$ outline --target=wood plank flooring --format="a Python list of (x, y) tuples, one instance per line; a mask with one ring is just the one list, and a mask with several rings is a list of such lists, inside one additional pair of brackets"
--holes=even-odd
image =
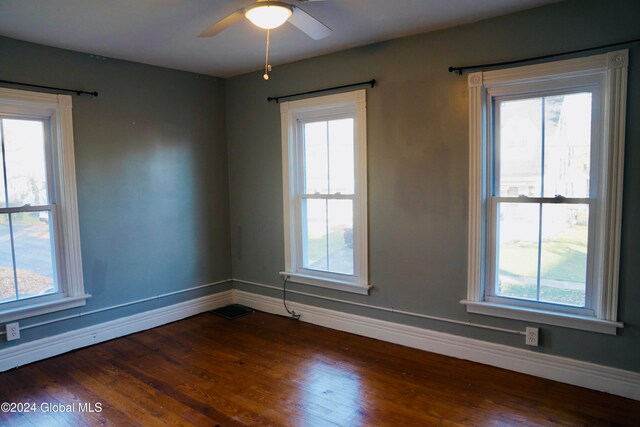
[[(640, 425), (640, 402), (344, 333), (264, 313), (256, 313), (231, 321), (207, 313), (178, 322), (83, 349), (0, 374), (0, 402), (34, 403), (37, 411), (26, 413), (0, 413), (0, 425), (15, 426), (165, 426), (227, 426), (250, 425), (295, 426), (376, 426), (595, 425)], [(79, 412), (81, 404), (90, 404), (94, 412)], [(76, 410), (60, 412), (60, 408)]]

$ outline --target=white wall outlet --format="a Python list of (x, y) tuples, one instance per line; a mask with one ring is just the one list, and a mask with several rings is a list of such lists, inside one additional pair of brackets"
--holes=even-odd
[(526, 345), (533, 346), (538, 346), (539, 344), (539, 328), (530, 327), (526, 327)]
[(19, 324), (20, 323), (17, 322), (8, 324), (5, 325), (6, 329), (6, 335), (7, 341), (10, 341), (15, 340), (20, 338), (20, 331)]

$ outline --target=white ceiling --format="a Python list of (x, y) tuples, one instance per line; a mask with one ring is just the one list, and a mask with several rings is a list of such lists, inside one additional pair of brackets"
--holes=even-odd
[[(0, 35), (42, 44), (110, 57), (222, 77), (227, 77), (262, 68), (266, 33), (244, 20), (211, 39), (197, 38), (197, 34), (210, 25), (230, 13), (253, 2), (247, 0), (0, 0)], [(552, 3), (559, 0), (332, 0), (303, 3), (296, 0), (285, 0), (300, 7), (334, 30), (333, 34), (322, 40), (314, 41), (288, 23), (271, 33), (271, 63), (276, 65), (370, 43), (474, 21)]]

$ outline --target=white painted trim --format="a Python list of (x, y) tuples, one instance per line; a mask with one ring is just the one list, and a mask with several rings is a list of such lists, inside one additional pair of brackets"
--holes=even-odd
[[(289, 306), (302, 315), (302, 321), (427, 351), (507, 369), (514, 371), (640, 400), (640, 373), (633, 372), (497, 344), (341, 312), (288, 301)], [(239, 303), (264, 312), (288, 316), (280, 299), (233, 289), (214, 294), (53, 336), (10, 347), (0, 350), (0, 372), (87, 346), (159, 326), (233, 303)]]
[(321, 109), (331, 109), (344, 107), (348, 107), (355, 102), (364, 102), (365, 98), (366, 89), (359, 89), (335, 94), (317, 96), (293, 101), (289, 101), (281, 103), (281, 112), (286, 112), (289, 110), (293, 109), (297, 112), (302, 113), (315, 112)]
[[(318, 325), (448, 356), (472, 361), (535, 376), (640, 400), (640, 373), (613, 368), (600, 365), (532, 351), (434, 331), (312, 306), (288, 301), (288, 306), (302, 316), (299, 320)], [(269, 313), (288, 316), (281, 299), (264, 296), (234, 289), (234, 302), (241, 304)]]
[(280, 107), (281, 113), (282, 174), (283, 188), (283, 213), (284, 235), (285, 263), (285, 269), (290, 270), (293, 262), (292, 253), (297, 253), (296, 241), (290, 237), (296, 236), (295, 226), (292, 220), (291, 216), (294, 211), (294, 200), (295, 188), (293, 187), (295, 180), (290, 179), (296, 175), (295, 166), (295, 152), (289, 142), (294, 139), (295, 126), (291, 125), (290, 121), (289, 106), (288, 102), (283, 102)]
[(604, 178), (605, 184), (604, 199), (606, 208), (603, 208), (605, 237), (603, 279), (605, 285), (601, 297), (599, 310), (602, 318), (610, 320), (617, 320), (620, 248), (622, 217), (622, 204), (624, 169), (625, 134), (628, 61), (629, 54), (627, 49), (608, 53), (607, 58), (608, 65), (605, 97), (605, 121), (607, 125), (604, 131), (604, 146), (607, 151), (603, 156), (608, 161), (607, 174)]
[(8, 101), (12, 105), (21, 105), (29, 107), (38, 106), (43, 106), (45, 103), (49, 107), (55, 108), (59, 103), (59, 99), (57, 94), (53, 94), (6, 88), (0, 88), (0, 98)]
[[(623, 179), (628, 57), (628, 49), (593, 56), (470, 74), (468, 83), (470, 128), (469, 139), (469, 187), (468, 284), (467, 299), (463, 301), (469, 312), (538, 322), (613, 334), (623, 324), (617, 321), (618, 290)], [(525, 93), (538, 90), (576, 87), (587, 83), (596, 86), (604, 94), (602, 118), (593, 119), (603, 123), (597, 131), (598, 145), (602, 150), (597, 170), (601, 172), (598, 181), (596, 204), (593, 216), (598, 219), (594, 230), (596, 246), (591, 261), (593, 273), (588, 283), (593, 290), (588, 296), (592, 304), (587, 308), (595, 312), (597, 323), (580, 321), (566, 321), (567, 316), (535, 315), (534, 310), (497, 309), (497, 305), (487, 303), (488, 286), (492, 254), (487, 241), (491, 235), (492, 221), (487, 219), (489, 214), (487, 207), (488, 164), (487, 157), (490, 149), (488, 125), (491, 121), (489, 105), (493, 102), (493, 95)]]
[(0, 372), (77, 349), (156, 327), (233, 303), (233, 291), (229, 290), (129, 316), (68, 332), (10, 347), (0, 350)]
[(53, 151), (47, 162), (53, 171), (49, 177), (49, 203), (53, 204), (55, 209), (51, 209), (53, 221), (57, 280), (59, 291), (65, 296), (54, 303), (43, 303), (33, 298), (33, 305), (26, 299), (18, 304), (8, 303), (0, 308), (0, 322), (26, 318), (84, 305), (84, 300), (89, 297), (84, 291), (83, 274), (77, 200), (72, 112), (72, 97), (67, 95), (48, 94), (21, 90), (0, 88), (0, 111), (20, 115), (34, 116), (49, 120), (51, 130), (50, 135)]
[[(307, 284), (341, 290), (362, 289), (369, 290), (368, 272), (367, 155), (366, 140), (366, 89), (280, 103), (282, 157), (285, 270)], [(355, 189), (353, 199), (353, 219), (354, 275), (340, 275), (329, 272), (319, 272), (315, 275), (312, 270), (304, 269), (302, 263), (300, 203), (299, 175), (300, 151), (298, 144), (298, 121), (307, 119), (324, 118), (333, 115), (346, 113), (353, 114), (355, 125), (354, 133), (355, 143), (354, 157)]]
[(289, 280), (293, 282), (298, 283), (326, 288), (359, 294), (368, 295), (369, 291), (372, 287), (371, 285), (360, 285), (347, 281), (341, 281), (333, 279), (327, 280), (318, 276), (313, 276), (290, 272), (280, 272), (280, 275), (289, 277)]
[(539, 64), (528, 65), (483, 72), (482, 85), (485, 87), (490, 87), (502, 85), (510, 85), (523, 82), (534, 82), (571, 77), (576, 77), (604, 72), (613, 64), (621, 65), (621, 61), (616, 61), (610, 62), (607, 53), (590, 56), (556, 61)]
[[(29, 317), (33, 317), (57, 311), (65, 310), (86, 305), (86, 300), (92, 296), (88, 294), (72, 297), (65, 297), (49, 300), (44, 302), (40, 302), (36, 298), (27, 305), (17, 307), (3, 310), (0, 316), (0, 323), (4, 323)], [(26, 302), (29, 300), (23, 300)]]
[[(420, 318), (461, 325), (465, 326), (502, 332), (511, 334), (526, 335), (525, 331), (503, 328), (471, 322), (436, 316), (420, 313), (397, 309), (392, 307), (379, 306), (365, 303), (361, 303), (338, 298), (315, 294), (288, 288), (286, 294), (291, 294), (300, 295), (317, 299), (355, 306), (386, 312), (393, 313)], [(231, 279), (231, 281), (251, 285), (282, 292), (283, 288), (240, 279)]]
[(468, 284), (467, 299), (474, 301), (482, 300), (484, 289), (482, 278), (484, 277), (484, 250), (484, 239), (482, 234), (484, 221), (483, 208), (485, 201), (484, 171), (485, 165), (484, 155), (485, 135), (484, 91), (482, 85), (482, 72), (468, 75), (469, 91), (469, 201), (468, 212), (469, 216), (468, 235)]
[[(354, 273), (358, 275), (357, 284), (367, 288), (367, 290), (371, 287), (369, 282), (368, 269), (368, 191), (367, 152), (367, 125), (366, 102), (366, 90), (360, 90), (355, 92), (357, 103), (355, 138), (357, 142), (357, 147), (354, 154), (355, 162), (355, 171), (357, 191), (354, 203), (354, 216), (357, 215), (354, 219), (354, 243), (357, 244), (357, 252), (355, 255), (355, 260)], [(358, 229), (355, 228), (357, 222)]]
[(75, 165), (75, 155), (72, 116), (72, 100), (70, 95), (58, 95), (59, 105), (56, 119), (57, 125), (52, 130), (59, 133), (53, 142), (57, 145), (55, 158), (58, 163), (54, 169), (57, 176), (56, 188), (57, 192), (57, 201), (60, 219), (59, 236), (62, 242), (63, 274), (66, 292), (69, 297), (84, 295), (83, 271), (80, 240), (79, 217), (78, 212)]
[[(184, 293), (215, 286), (230, 282), (233, 279), (225, 279), (225, 280), (214, 282), (208, 284), (196, 286), (166, 293), (126, 302), (112, 306), (104, 307), (88, 311), (81, 312), (61, 317), (57, 317), (39, 322), (20, 326), (19, 331), (36, 328), (46, 325), (72, 319), (91, 315), (103, 312), (138, 304), (151, 301), (154, 301), (171, 296), (178, 295)], [(6, 334), (5, 332), (0, 330), (0, 335)]]
[(599, 319), (593, 316), (587, 316), (561, 312), (549, 311), (529, 307), (505, 305), (506, 304), (483, 301), (479, 302), (463, 300), (460, 303), (466, 305), (467, 312), (492, 316), (546, 324), (607, 334), (616, 335), (617, 329), (625, 326), (622, 322), (615, 322)]

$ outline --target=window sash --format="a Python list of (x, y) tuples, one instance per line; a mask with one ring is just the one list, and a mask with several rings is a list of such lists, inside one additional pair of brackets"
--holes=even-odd
[[(366, 117), (365, 90), (355, 91), (281, 103), (283, 163), (283, 171), (285, 243), (285, 271), (280, 274), (291, 276), (292, 280), (301, 283), (363, 294), (367, 294), (371, 286), (368, 283), (367, 259), (366, 170)], [(353, 200), (353, 273), (349, 275), (318, 270), (305, 269), (303, 265), (302, 242), (302, 205), (305, 200)], [(341, 193), (325, 194), (316, 193), (310, 194), (306, 192), (304, 177), (304, 125), (308, 123), (346, 119), (353, 119), (354, 157), (354, 191), (350, 194)]]
[[(561, 86), (553, 90), (545, 89), (532, 90), (528, 91), (525, 88), (521, 88), (522, 93), (508, 95), (500, 94), (491, 95), (490, 110), (488, 115), (489, 131), (487, 136), (489, 143), (487, 160), (489, 161), (488, 169), (490, 173), (487, 180), (487, 193), (493, 197), (499, 197), (500, 191), (500, 174), (501, 160), (499, 155), (500, 151), (500, 133), (495, 130), (500, 128), (501, 119), (500, 114), (496, 113), (500, 108), (501, 103), (508, 101), (515, 101), (564, 95), (571, 95), (581, 93), (590, 93), (592, 98), (591, 113), (591, 126), (590, 133), (591, 137), (590, 154), (590, 180), (589, 197), (596, 198), (600, 192), (598, 184), (600, 165), (600, 144), (598, 144), (598, 138), (600, 134), (600, 122), (602, 118), (602, 109), (603, 99), (601, 95), (602, 87), (594, 83), (588, 84), (572, 85), (565, 87)], [(541, 175), (542, 180), (540, 197), (544, 197), (544, 150), (546, 143), (543, 129), (542, 156), (541, 160), (542, 164)]]
[[(321, 194), (316, 193), (312, 194), (303, 194), (296, 196), (296, 214), (298, 227), (297, 228), (297, 256), (299, 261), (298, 272), (314, 272), (314, 274), (322, 273), (327, 275), (327, 277), (335, 277), (343, 279), (356, 276), (357, 272), (357, 241), (356, 237), (358, 232), (360, 232), (356, 223), (356, 208), (355, 204), (356, 198), (354, 194), (349, 195), (337, 194)], [(315, 269), (304, 266), (304, 239), (303, 232), (305, 221), (302, 213), (304, 200), (350, 200), (353, 202), (352, 207), (353, 216), (352, 221), (353, 245), (353, 274), (342, 273), (326, 270)]]
[(55, 204), (41, 205), (27, 205), (29, 204), (18, 207), (0, 208), (0, 214), (6, 214), (36, 212), (48, 211), (52, 211), (56, 206)]
[[(5, 112), (0, 114), (0, 129), (2, 129), (1, 119), (32, 121), (38, 121), (43, 124), (44, 140), (45, 163), (47, 183), (48, 198), (49, 204), (55, 204), (57, 199), (56, 182), (56, 177), (54, 169), (54, 164), (56, 157), (53, 147), (53, 133), (51, 115), (42, 113), (44, 115), (24, 113), (19, 112), (11, 114)], [(6, 158), (3, 157), (3, 162), (6, 163)], [(4, 129), (2, 131), (4, 138)], [(5, 165), (5, 172), (6, 174), (6, 164)]]
[(552, 197), (534, 197), (522, 196), (518, 197), (498, 196), (490, 197), (490, 203), (530, 203), (537, 204), (541, 203), (548, 204), (596, 204), (596, 199), (590, 198), (569, 198), (560, 196)]
[[(350, 109), (344, 112), (334, 113), (319, 112), (311, 115), (307, 114), (304, 118), (297, 118), (296, 123), (295, 141), (296, 149), (296, 183), (295, 187), (297, 195), (301, 195), (310, 194), (305, 192), (306, 187), (305, 150), (305, 125), (310, 123), (327, 122), (343, 119), (353, 119), (354, 125), (353, 141), (354, 155), (354, 191), (353, 195), (358, 192), (357, 159), (358, 148), (357, 123), (356, 112)], [(314, 193), (312, 194), (337, 195), (342, 193)], [(328, 166), (328, 174), (331, 170)]]
[[(62, 244), (59, 232), (59, 223), (57, 205), (56, 177), (53, 164), (56, 158), (52, 142), (52, 124), (51, 117), (31, 114), (24, 114), (19, 112), (14, 114), (0, 113), (0, 127), (3, 157), (2, 157), (6, 204), (9, 205), (6, 156), (4, 154), (4, 130), (2, 126), (2, 119), (33, 121), (41, 122), (43, 126), (43, 131), (45, 162), (45, 172), (47, 183), (47, 199), (49, 203), (45, 205), (34, 205), (26, 204), (22, 206), (6, 207), (0, 207), (0, 214), (13, 214), (33, 212), (51, 212), (51, 222), (50, 233), (54, 291), (43, 295), (21, 297), (17, 289), (18, 283), (13, 283), (16, 287), (16, 299), (0, 303), (3, 310), (9, 310), (16, 307), (26, 306), (36, 303), (45, 302), (58, 299), (65, 296), (66, 290), (61, 284), (63, 283), (62, 270)], [(13, 227), (10, 227), (11, 243), (12, 268), (14, 273), (14, 282), (16, 279), (15, 249), (14, 244)]]
[(45, 305), (49, 303), (53, 303), (57, 301), (61, 301), (68, 297), (64, 289), (57, 288), (55, 292), (50, 293), (43, 295), (30, 296), (15, 300), (5, 302), (0, 305), (1, 310), (9, 312), (18, 309), (25, 307), (26, 308), (33, 306)]
[[(487, 228), (487, 273), (485, 291), (485, 300), (491, 302), (500, 302), (534, 308), (541, 308), (573, 314), (586, 315), (594, 315), (593, 303), (594, 299), (593, 268), (594, 247), (595, 243), (593, 233), (595, 219), (592, 215), (596, 201), (592, 199), (578, 198), (540, 198), (518, 197), (494, 197), (490, 199)], [(498, 266), (498, 244), (497, 240), (499, 224), (498, 207), (500, 203), (526, 204), (543, 206), (561, 204), (565, 205), (578, 204), (586, 204), (589, 209), (588, 242), (587, 247), (587, 265), (585, 289), (585, 307), (579, 307), (545, 301), (539, 301), (521, 298), (498, 295), (497, 290)], [(542, 227), (542, 214), (538, 219), (538, 226)], [(543, 244), (539, 240), (538, 245)]]
[(356, 194), (342, 194), (338, 193), (332, 194), (323, 194), (317, 193), (309, 194), (305, 194), (307, 193), (298, 195), (300, 199), (313, 199), (336, 200), (356, 200)]
[[(487, 169), (486, 190), (487, 198), (485, 218), (486, 238), (486, 250), (484, 301), (495, 302), (580, 315), (595, 316), (596, 287), (594, 283), (595, 273), (594, 263), (598, 234), (596, 230), (600, 220), (598, 216), (598, 204), (600, 163), (599, 128), (602, 115), (601, 85), (590, 82), (582, 83), (565, 85), (554, 83), (555, 87), (551, 89), (537, 86), (528, 90), (526, 85), (519, 88), (510, 88), (511, 93), (506, 94), (499, 91), (494, 94), (489, 93), (487, 117)], [(589, 197), (566, 197), (560, 194), (553, 197), (544, 197), (544, 167), (545, 143), (544, 126), (542, 132), (541, 173), (540, 197), (521, 195), (516, 197), (500, 196), (500, 132), (500, 106), (502, 102), (573, 94), (590, 92), (592, 99), (591, 107)], [(542, 207), (546, 204), (587, 204), (589, 209), (586, 282), (585, 287), (585, 307), (580, 307), (497, 295), (498, 259), (497, 237), (499, 228), (497, 211), (499, 203), (538, 204)], [(541, 214), (538, 219), (541, 228), (543, 219)]]
[[(295, 263), (296, 271), (305, 274), (311, 274), (337, 280), (351, 280), (358, 275), (359, 268), (358, 261), (360, 248), (358, 236), (361, 231), (358, 221), (358, 190), (359, 186), (357, 170), (357, 155), (358, 151), (357, 120), (355, 112), (348, 111), (336, 113), (327, 113), (320, 112), (297, 119), (295, 140), (296, 154), (296, 193), (294, 194), (296, 227), (295, 231), (296, 247), (296, 258)], [(353, 146), (354, 152), (354, 187), (355, 193), (351, 194), (335, 193), (306, 193), (305, 146), (305, 134), (304, 129), (306, 124), (344, 119), (351, 118), (354, 122)], [(353, 200), (353, 206), (353, 274), (348, 274), (304, 267), (304, 240), (303, 232), (305, 220), (302, 213), (304, 200)]]

